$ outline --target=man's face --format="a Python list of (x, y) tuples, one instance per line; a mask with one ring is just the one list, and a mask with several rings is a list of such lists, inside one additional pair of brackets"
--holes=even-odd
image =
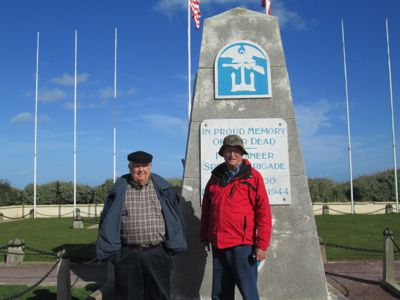
[(131, 162), (130, 165), (130, 171), (132, 179), (137, 183), (142, 186), (146, 184), (149, 180), (151, 172), (151, 163), (141, 163)]
[(224, 160), (228, 167), (228, 169), (232, 170), (236, 168), (242, 161), (243, 159), (243, 155), (242, 151), (239, 147), (231, 146), (226, 146), (224, 149), (223, 154)]

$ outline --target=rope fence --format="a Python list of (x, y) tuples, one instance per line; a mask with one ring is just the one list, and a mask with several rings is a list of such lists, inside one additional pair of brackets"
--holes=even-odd
[[(73, 214), (73, 211), (61, 214), (47, 214), (36, 211), (36, 214), (40, 216), (54, 218), (62, 217)], [(0, 213), (0, 217), (2, 217), (6, 219), (15, 220), (17, 220), (24, 219), (32, 214), (31, 212), (19, 217), (10, 217)], [(90, 218), (98, 218), (100, 214), (101, 213), (97, 213), (93, 212), (89, 213), (84, 211), (81, 211), (78, 213), (83, 214)]]
[(374, 253), (383, 253), (383, 250), (379, 249), (371, 249), (355, 247), (346, 245), (342, 245), (331, 243), (323, 243), (326, 247), (330, 247), (342, 249), (348, 250), (365, 252)]
[(24, 290), (18, 293), (7, 297), (3, 299), (5, 300), (10, 300), (17, 299), (33, 290), (41, 284), (54, 270), (57, 267), (61, 260), (61, 257), (58, 257), (56, 261), (52, 267), (49, 270), (41, 279), (31, 286), (28, 287)]
[[(336, 209), (333, 208), (326, 204), (321, 206), (322, 207), (318, 209), (313, 209), (314, 214), (319, 212), (322, 211), (322, 215), (329, 215), (331, 211), (332, 212), (343, 215), (354, 215), (349, 211), (343, 211)], [(394, 213), (392, 205), (389, 204), (385, 206), (385, 207), (370, 211), (364, 212), (357, 212), (357, 208), (354, 214), (356, 215), (367, 215), (378, 214), (382, 212), (384, 212), (384, 214), (387, 214)]]
[(73, 214), (73, 211), (66, 213), (62, 214), (52, 215), (41, 213), (40, 214), (37, 210), (36, 214), (39, 215), (47, 217), (60, 217), (65, 216), (71, 214)]
[[(13, 243), (9, 243), (0, 247), (0, 254), (21, 256), (22, 255), (37, 255), (54, 257), (56, 259), (54, 263), (50, 269), (34, 284), (28, 287), (22, 291), (10, 296), (0, 299), (1, 300), (7, 300), (18, 299), (24, 295), (30, 292), (39, 286), (57, 267), (63, 259), (68, 259), (68, 261), (74, 261), (75, 264), (82, 265), (89, 264), (93, 263), (97, 261), (97, 257), (92, 258), (88, 261), (82, 261), (81, 257), (70, 255), (71, 252), (79, 250), (89, 246), (93, 246), (95, 244), (94, 242), (88, 244), (71, 248), (68, 249), (68, 253), (65, 249), (56, 253), (57, 252), (51, 252), (47, 250), (39, 249), (29, 246), (24, 243), (14, 246)], [(23, 247), (24, 253), (9, 251), (1, 251), (11, 247)], [(30, 251), (25, 254), (25, 250)], [(66, 276), (70, 276), (68, 271)], [(69, 282), (69, 290), (71, 286)]]
[(24, 219), (31, 214), (29, 213), (26, 214), (20, 217), (9, 217), (3, 214), (1, 214), (2, 217), (8, 219), (13, 220)]
[(398, 244), (397, 244), (393, 238), (393, 236), (390, 236), (390, 238), (393, 243), (393, 245), (398, 249), (394, 251), (395, 255), (396, 253), (399, 254), (400, 252), (400, 248)]

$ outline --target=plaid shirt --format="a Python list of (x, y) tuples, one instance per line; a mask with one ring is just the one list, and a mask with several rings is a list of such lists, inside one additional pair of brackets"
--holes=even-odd
[(164, 241), (166, 232), (165, 225), (160, 202), (151, 179), (147, 182), (149, 183), (142, 187), (136, 184), (133, 180), (128, 184), (126, 192), (125, 201), (123, 207), (122, 216), (121, 237), (123, 245), (156, 245)]

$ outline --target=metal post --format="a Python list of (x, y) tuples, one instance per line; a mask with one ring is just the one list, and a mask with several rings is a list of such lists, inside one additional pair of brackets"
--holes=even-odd
[(330, 214), (329, 209), (329, 205), (325, 205), (327, 204), (323, 205), (322, 210), (322, 214), (325, 215), (329, 215)]
[(399, 213), (399, 202), (398, 200), (399, 196), (398, 189), (397, 168), (396, 144), (395, 133), (394, 107), (393, 100), (392, 81), (391, 64), (390, 55), (389, 34), (388, 23), (388, 19), (386, 19), (386, 26), (387, 48), (388, 63), (389, 81), (390, 99), (391, 109), (391, 113), (392, 135), (393, 156), (394, 170), (395, 190), (396, 208), (396, 212)]
[(114, 125), (113, 146), (113, 181), (115, 184), (116, 180), (116, 154), (117, 148), (116, 141), (117, 137), (116, 124), (116, 110), (117, 90), (117, 32), (117, 28), (115, 28), (114, 53), (114, 99), (113, 120)]
[(77, 186), (77, 41), (77, 30), (75, 30), (75, 46), (74, 51), (75, 49), (74, 70), (74, 133), (73, 154), (73, 173), (74, 171), (73, 178), (73, 205), (74, 217), (75, 215), (76, 206)]
[(348, 86), (347, 74), (346, 55), (345, 46), (344, 27), (343, 20), (341, 21), (342, 31), (343, 55), (344, 63), (344, 69), (345, 85), (346, 101), (347, 121), (348, 143), (349, 168), (350, 178), (350, 186), (351, 206), (351, 210), (352, 214), (355, 214), (354, 200), (353, 189), (353, 184), (352, 163), (352, 155), (351, 144), (350, 123), (349, 105)]
[(36, 60), (36, 67), (35, 94), (35, 111), (34, 132), (34, 166), (33, 199), (33, 218), (36, 218), (37, 193), (37, 141), (38, 113), (38, 83), (39, 77), (38, 79), (39, 69), (39, 32), (37, 32), (37, 39)]
[(61, 256), (61, 260), (58, 267), (57, 280), (57, 300), (71, 300), (71, 288), (70, 267), (70, 259), (65, 250), (63, 250), (58, 254)]
[(393, 237), (393, 232), (388, 228), (386, 228), (383, 233), (384, 237), (384, 247), (383, 260), (384, 258), (383, 267), (383, 281), (386, 282), (395, 282), (394, 269), (394, 247), (392, 239)]

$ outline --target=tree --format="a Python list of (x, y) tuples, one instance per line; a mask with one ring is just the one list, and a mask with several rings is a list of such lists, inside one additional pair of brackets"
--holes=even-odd
[(309, 179), (309, 183), (310, 195), (313, 203), (314, 202), (325, 202), (334, 201), (335, 197), (337, 197), (337, 192), (335, 192), (336, 183), (334, 183), (331, 179), (327, 178), (317, 178), (313, 179)]

